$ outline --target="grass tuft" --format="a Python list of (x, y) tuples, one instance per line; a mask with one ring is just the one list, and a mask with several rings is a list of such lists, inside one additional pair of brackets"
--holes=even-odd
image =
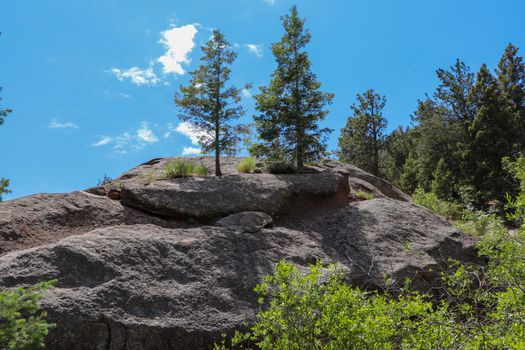
[(256, 163), (255, 159), (251, 157), (250, 157), (240, 160), (242, 161), (238, 164), (237, 171), (240, 173), (252, 173), (255, 171)]
[(359, 191), (355, 193), (356, 194), (354, 195), (363, 200), (370, 200), (375, 198), (375, 195), (372, 193), (363, 191)]

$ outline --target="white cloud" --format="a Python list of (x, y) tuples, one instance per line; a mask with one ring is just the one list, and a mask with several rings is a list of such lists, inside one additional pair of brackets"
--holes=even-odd
[(70, 122), (62, 123), (56, 120), (58, 119), (54, 118), (50, 120), (49, 128), (58, 129), (72, 129), (77, 130), (80, 128), (75, 124)]
[(159, 42), (164, 45), (167, 51), (164, 55), (158, 58), (158, 60), (163, 66), (163, 71), (166, 75), (170, 73), (182, 75), (186, 72), (181, 65), (185, 64), (189, 64), (191, 61), (188, 56), (195, 46), (194, 40), (195, 36), (198, 31), (196, 24), (191, 24), (179, 27), (174, 27), (161, 33), (162, 37)]
[(117, 153), (121, 154), (125, 154), (129, 153), (133, 151), (137, 151), (143, 148), (143, 144), (134, 142), (136, 140), (135, 139), (130, 133), (126, 132), (115, 138), (115, 145), (113, 148), (114, 152)]
[(209, 136), (205, 131), (195, 128), (191, 123), (187, 122), (183, 122), (179, 124), (175, 130), (176, 131), (188, 137), (194, 145), (198, 145), (200, 140), (202, 137), (207, 138), (209, 138)]
[(245, 88), (243, 88), (242, 90), (241, 88), (241, 93), (243, 97), (248, 98), (250, 98), (252, 96), (250, 90)]
[[(113, 67), (108, 72), (112, 74), (121, 81), (129, 80), (134, 84), (138, 86), (147, 85), (155, 85), (162, 81), (166, 86), (170, 83), (160, 77), (157, 68), (157, 64), (162, 65), (162, 72), (165, 74), (177, 74), (181, 75), (186, 74), (183, 66), (191, 63), (189, 55), (195, 46), (195, 37), (198, 31), (197, 28), (198, 24), (191, 24), (178, 27), (174, 27), (160, 33), (161, 37), (159, 43), (163, 45), (166, 51), (166, 53), (150, 62), (149, 67), (145, 69), (135, 66), (128, 69), (124, 69)], [(129, 96), (125, 94), (121, 97), (128, 98)]]
[(271, 5), (275, 4), (276, 2), (276, 0), (264, 0), (265, 2)]
[(143, 122), (140, 129), (137, 130), (137, 136), (140, 141), (143, 141), (147, 143), (155, 143), (159, 141), (158, 137), (155, 134), (149, 127), (147, 123)]
[(144, 85), (153, 85), (157, 84), (160, 80), (154, 72), (152, 67), (145, 69), (143, 69), (136, 67), (129, 68), (131, 69), (124, 70), (117, 68), (111, 68), (110, 73), (114, 74), (121, 82), (127, 79), (130, 79), (132, 83), (139, 86)]
[(248, 50), (250, 52), (254, 54), (258, 57), (262, 57), (263, 55), (263, 44), (245, 44), (245, 46)]
[(197, 155), (201, 153), (201, 149), (196, 147), (191, 147), (185, 146), (183, 149), (182, 154), (183, 156), (192, 155)]
[(159, 139), (151, 128), (147, 122), (142, 122), (140, 126), (137, 130), (125, 132), (113, 137), (111, 136), (100, 136), (99, 140), (90, 145), (93, 147), (99, 147), (113, 144), (113, 152), (120, 154), (126, 154), (139, 151), (148, 145), (158, 142)]
[(132, 96), (131, 95), (123, 93), (120, 93), (119, 95), (124, 98), (127, 99), (128, 99)]
[(96, 142), (91, 145), (93, 147), (99, 147), (107, 145), (112, 142), (113, 139), (111, 137), (107, 136), (102, 136), (99, 141)]

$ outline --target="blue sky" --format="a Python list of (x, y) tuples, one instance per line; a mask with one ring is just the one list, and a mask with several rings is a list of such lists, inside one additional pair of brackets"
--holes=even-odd
[(255, 86), (243, 100), (248, 112), (245, 120), (250, 123), (253, 112), (253, 100), (249, 95), (257, 92), (257, 87), (266, 84), (274, 67), (271, 46), (283, 34), (279, 19), (295, 3), (314, 36), (309, 48), (314, 71), (323, 83), (323, 89), (336, 94), (330, 114), (323, 124), (334, 129), (329, 145), (330, 151), (336, 148), (338, 135), (345, 122), (356, 93), (372, 88), (387, 96), (388, 102), (384, 112), (389, 122), (389, 129), (408, 124), (418, 101), (437, 86), (435, 69), (452, 65), (460, 57), (476, 71), (483, 62), (494, 68), (507, 43), (511, 42), (520, 47), (523, 56), (525, 45), (525, 3), (521, 0), (425, 0), (272, 0), (84, 0), (2, 0), (0, 4), (0, 85), (4, 87), (2, 106), (14, 109), (4, 125), (0, 126), (0, 175), (11, 179), (13, 193), (4, 198), (9, 199), (40, 192), (63, 192), (90, 187), (106, 174), (115, 177), (134, 166), (155, 157), (175, 156), (194, 151), (198, 146), (192, 143), (190, 130), (178, 121), (173, 96), (179, 85), (187, 83), (188, 73), (199, 65), (200, 47), (208, 39), (213, 28), (219, 28), (237, 48), (239, 56), (233, 67), (232, 82), (239, 85), (250, 82)]

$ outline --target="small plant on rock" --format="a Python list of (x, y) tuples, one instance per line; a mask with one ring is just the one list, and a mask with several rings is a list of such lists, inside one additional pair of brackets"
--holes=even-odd
[(194, 168), (193, 164), (187, 161), (179, 159), (175, 161), (171, 161), (166, 165), (165, 172), (166, 178), (169, 179), (192, 176), (194, 172)]
[(98, 180), (98, 185), (99, 187), (103, 187), (110, 184), (113, 181), (111, 177), (110, 177), (106, 174), (105, 173), (103, 178)]
[(297, 172), (297, 169), (292, 163), (284, 161), (275, 161), (267, 163), (266, 167), (268, 172), (272, 174), (292, 174)]
[(206, 167), (202, 164), (195, 167), (194, 171), (195, 175), (200, 176), (204, 176), (208, 175), (208, 171)]
[(254, 158), (250, 157), (242, 159), (237, 168), (238, 173), (253, 173), (255, 170), (256, 166), (256, 162)]
[(357, 191), (355, 194), (355, 196), (363, 200), (370, 200), (375, 198), (375, 195), (372, 193), (364, 191)]
[(146, 173), (146, 181), (148, 184), (152, 184), (153, 183), (157, 180), (155, 173), (151, 172), (150, 171), (147, 175)]

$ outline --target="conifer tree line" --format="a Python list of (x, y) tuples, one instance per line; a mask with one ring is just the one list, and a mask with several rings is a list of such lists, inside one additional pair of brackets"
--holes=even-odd
[(525, 65), (516, 45), (508, 44), (494, 72), (483, 64), (477, 73), (473, 73), (467, 64), (458, 59), (449, 69), (437, 69), (437, 76), (440, 82), (434, 94), (418, 102), (417, 108), (412, 117), (412, 127), (396, 129), (388, 135), (384, 135), (386, 120), (381, 112), (385, 99), (370, 91), (358, 96), (358, 105), (351, 108), (353, 113), (342, 132), (339, 142), (341, 160), (347, 161), (385, 178), (410, 194), (419, 189), (433, 192), (443, 200), (456, 200), (481, 205), (505, 201), (506, 193), (515, 194), (519, 188), (506, 169), (506, 162), (514, 160), (525, 151)]
[[(465, 199), (478, 204), (504, 199), (505, 193), (514, 193), (517, 188), (505, 170), (505, 158), (515, 159), (525, 148), (525, 66), (516, 46), (509, 44), (494, 72), (484, 64), (477, 73), (472, 72), (467, 64), (458, 59), (449, 69), (437, 69), (439, 85), (433, 94), (418, 102), (410, 127), (399, 128), (387, 135), (387, 118), (382, 114), (387, 101), (386, 97), (371, 89), (357, 95), (356, 102), (351, 105), (351, 114), (342, 130), (336, 154), (341, 161), (351, 163), (373, 174), (387, 179), (410, 194), (417, 189), (434, 192), (443, 199)], [(281, 17), (284, 33), (280, 40), (271, 46), (276, 65), (267, 86), (260, 87), (255, 99), (257, 112), (253, 120), (258, 139), (249, 146), (250, 155), (272, 161), (287, 162), (298, 168), (328, 155), (326, 141), (331, 130), (318, 125), (326, 116), (334, 95), (322, 91), (320, 82), (314, 73), (306, 48), (312, 37), (295, 5), (289, 13)], [(245, 112), (240, 102), (242, 89), (228, 85), (232, 64), (237, 56), (222, 32), (216, 30), (203, 50), (200, 67), (194, 72), (188, 86), (181, 86), (174, 100), (181, 110), (180, 117), (202, 131), (200, 140), (204, 153), (214, 153), (216, 158), (216, 175), (221, 175), (219, 155), (235, 153), (242, 134), (250, 129), (250, 125), (240, 125), (237, 121)]]

